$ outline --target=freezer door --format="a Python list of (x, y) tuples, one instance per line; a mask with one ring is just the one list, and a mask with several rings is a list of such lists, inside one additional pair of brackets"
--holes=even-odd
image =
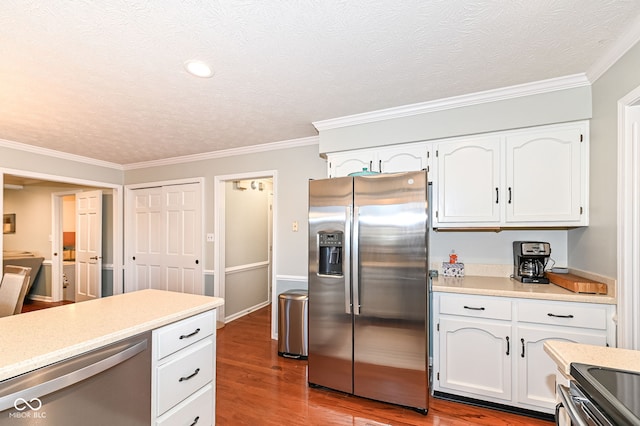
[(358, 251), (354, 274), (359, 277), (354, 282), (354, 390), (356, 395), (424, 410), (428, 410), (428, 350), (427, 213), (427, 186), (426, 171), (399, 174), (359, 177), (354, 178), (354, 252)]
[[(352, 380), (352, 326), (350, 281), (351, 227), (350, 221), (352, 206), (353, 179), (346, 177), (333, 179), (311, 180), (309, 186), (309, 237), (308, 312), (309, 316), (308, 327), (309, 350), (308, 359), (308, 380), (310, 384), (318, 385), (350, 393), (353, 393)], [(328, 248), (322, 254), (320, 247)]]

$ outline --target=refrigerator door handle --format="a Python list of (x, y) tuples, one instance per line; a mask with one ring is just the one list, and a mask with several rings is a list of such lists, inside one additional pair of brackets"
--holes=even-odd
[(353, 217), (351, 222), (353, 227), (352, 246), (352, 269), (353, 267), (352, 276), (353, 305), (353, 315), (360, 315), (359, 281), (359, 246), (358, 242), (359, 238), (359, 208), (354, 205), (353, 212)]
[(350, 205), (346, 209), (346, 216), (344, 236), (344, 242), (345, 252), (343, 255), (343, 266), (344, 288), (345, 309), (345, 313), (352, 314), (351, 293), (351, 276), (350, 271), (351, 265), (349, 259), (351, 259), (352, 248), (351, 243), (351, 227), (352, 209)]

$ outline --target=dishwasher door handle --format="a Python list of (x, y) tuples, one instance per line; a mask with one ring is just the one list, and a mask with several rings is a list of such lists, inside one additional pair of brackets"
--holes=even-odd
[(130, 346), (108, 357), (74, 371), (25, 389), (0, 397), (0, 412), (13, 407), (17, 399), (29, 401), (49, 394), (77, 383), (103, 372), (127, 360), (144, 351), (147, 347), (147, 340), (146, 339)]

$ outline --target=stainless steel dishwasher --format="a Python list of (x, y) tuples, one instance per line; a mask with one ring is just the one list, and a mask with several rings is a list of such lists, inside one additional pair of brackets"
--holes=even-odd
[(45, 425), (49, 426), (68, 425), (143, 425), (148, 426), (151, 422), (151, 333), (147, 332), (4, 381), (0, 382), (0, 426)]

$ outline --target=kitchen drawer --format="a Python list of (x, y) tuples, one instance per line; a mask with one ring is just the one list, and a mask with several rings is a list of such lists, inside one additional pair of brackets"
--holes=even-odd
[(453, 294), (440, 294), (440, 314), (446, 314), (484, 318), (506, 320), (510, 320), (512, 315), (511, 308), (511, 300), (504, 298), (497, 298), (472, 296)]
[(215, 311), (208, 311), (201, 314), (197, 315), (158, 329), (156, 333), (158, 349), (156, 358), (161, 359), (183, 348), (212, 334), (215, 329)]
[(213, 416), (214, 407), (213, 402), (215, 397), (214, 392), (213, 385), (210, 383), (198, 391), (186, 400), (177, 405), (156, 421), (156, 426), (175, 426), (198, 425), (214, 425)]
[(213, 338), (209, 337), (198, 342), (178, 353), (157, 368), (157, 415), (161, 415), (175, 405), (188, 397), (197, 390), (213, 380), (214, 374), (214, 356), (215, 344)]
[(531, 302), (519, 301), (517, 303), (518, 321), (545, 324), (606, 330), (607, 326), (607, 307), (600, 305), (591, 305), (575, 303)]

